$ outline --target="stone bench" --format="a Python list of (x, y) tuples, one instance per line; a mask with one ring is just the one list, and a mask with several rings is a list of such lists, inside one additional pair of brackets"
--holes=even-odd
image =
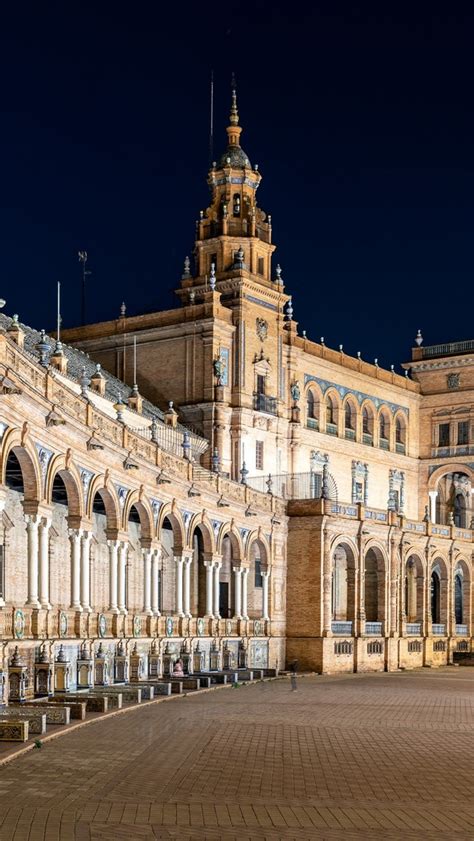
[(196, 673), (192, 676), (200, 679), (201, 687), (209, 688), (211, 684), (227, 684), (228, 682), (232, 682), (230, 673), (221, 673), (213, 672), (211, 673)]
[(27, 742), (29, 735), (29, 720), (8, 719), (0, 718), (0, 741), (14, 741)]
[(67, 699), (63, 701), (59, 699), (49, 699), (47, 703), (49, 707), (66, 708), (70, 710), (70, 718), (76, 720), (85, 720), (86, 716), (86, 709), (87, 705), (85, 701), (76, 701)]
[[(65, 697), (60, 695), (54, 697), (67, 703), (69, 698), (74, 701), (81, 701), (85, 702), (87, 712), (94, 712), (103, 713), (108, 711), (110, 696), (105, 695), (76, 695), (68, 693)], [(120, 709), (122, 700), (120, 696)], [(119, 702), (116, 698), (117, 705)]]
[(25, 720), (29, 722), (29, 735), (43, 735), (46, 731), (47, 725), (46, 718), (46, 713), (39, 711), (34, 711), (29, 708), (26, 709), (23, 707), (12, 706), (7, 708), (2, 709), (1, 714), (2, 720), (6, 721), (10, 720), (14, 721)]
[(159, 695), (164, 695), (166, 696), (171, 695), (171, 683), (169, 682), (150, 681), (149, 683), (145, 684), (141, 684), (141, 690), (151, 690), (152, 694), (150, 695), (150, 699)]
[(34, 703), (34, 706), (23, 706), (22, 709), (26, 710), (35, 711), (37, 710), (43, 712), (46, 716), (46, 723), (54, 725), (66, 725), (70, 723), (70, 708), (66, 706), (59, 706), (50, 705), (47, 703)]
[(123, 686), (119, 688), (113, 687), (97, 687), (91, 692), (94, 694), (104, 694), (111, 698), (121, 695), (123, 704), (139, 704), (142, 700), (142, 688), (136, 687)]

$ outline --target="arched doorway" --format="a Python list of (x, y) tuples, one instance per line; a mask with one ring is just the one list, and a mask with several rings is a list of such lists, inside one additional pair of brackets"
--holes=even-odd
[(353, 622), (355, 618), (355, 571), (356, 567), (354, 554), (350, 546), (344, 543), (339, 543), (333, 551), (332, 578), (331, 602), (332, 610), (332, 618), (333, 622), (348, 621)]
[(464, 621), (464, 616), (463, 579), (462, 570), (458, 569), (456, 572), (454, 579), (454, 599), (455, 621), (456, 625), (461, 625)]
[(207, 588), (205, 558), (205, 542), (202, 527), (198, 526), (194, 530), (192, 539), (193, 557), (193, 569), (194, 573), (193, 584), (193, 594), (191, 612), (199, 617), (204, 617), (206, 614), (206, 604)]
[(365, 558), (364, 593), (365, 616), (366, 622), (382, 622), (385, 618), (385, 567), (384, 560), (381, 550), (375, 547), (370, 547), (366, 553)]
[(424, 580), (422, 563), (419, 557), (415, 555), (410, 555), (406, 562), (405, 573), (405, 601), (404, 605), (406, 620), (410, 623), (422, 623), (423, 619), (423, 596)]
[(159, 578), (160, 603), (162, 606), (161, 613), (171, 615), (176, 611), (176, 583), (175, 540), (173, 525), (169, 517), (164, 517), (160, 531), (161, 555), (160, 567), (158, 572)]
[(441, 621), (441, 583), (439, 571), (434, 569), (431, 575), (431, 619), (433, 624), (439, 624)]

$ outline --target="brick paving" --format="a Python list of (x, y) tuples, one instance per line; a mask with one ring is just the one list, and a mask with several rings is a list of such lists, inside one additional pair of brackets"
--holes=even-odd
[(62, 736), (0, 768), (0, 841), (119, 841), (123, 839), (177, 839), (181, 841), (279, 839), (474, 839), (474, 668), (445, 668), (437, 671), (299, 678), (298, 693), (292, 693), (286, 679), (227, 689), (136, 708), (126, 714), (106, 719)]

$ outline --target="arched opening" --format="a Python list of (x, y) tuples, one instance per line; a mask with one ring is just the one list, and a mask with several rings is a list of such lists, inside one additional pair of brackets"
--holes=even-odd
[(315, 429), (319, 429), (319, 403), (315, 394), (312, 389), (308, 389), (306, 398), (307, 402), (307, 427)]
[(266, 557), (264, 545), (257, 539), (252, 542), (249, 553), (249, 560), (250, 566), (248, 576), (248, 612), (249, 618), (253, 619), (262, 617), (263, 596), (263, 579), (262, 572), (266, 571)]
[(362, 439), (364, 444), (372, 445), (373, 441), (374, 423), (374, 414), (372, 410), (366, 405), (364, 405), (362, 411)]
[(125, 566), (125, 605), (127, 609), (137, 608), (141, 609), (143, 605), (143, 596), (144, 566), (142, 562), (142, 528), (140, 512), (136, 505), (134, 504), (130, 506), (128, 514), (127, 533), (128, 531), (128, 543)]
[(175, 550), (175, 538), (173, 526), (170, 518), (165, 517), (160, 530), (161, 558), (158, 574), (159, 581), (158, 588), (160, 596), (159, 601), (162, 606), (161, 612), (165, 614), (172, 615), (176, 609), (176, 573)]
[(233, 616), (235, 612), (235, 608), (232, 576), (235, 563), (233, 542), (229, 534), (223, 538), (222, 545), (222, 564), (220, 572), (219, 589), (219, 613), (222, 618), (229, 618)]
[(395, 437), (396, 451), (403, 454), (406, 450), (406, 423), (404, 419), (399, 415), (397, 415), (395, 423)]
[(71, 541), (74, 540), (74, 533), (69, 531), (68, 517), (70, 512), (67, 486), (61, 474), (57, 471), (51, 487), (52, 525), (56, 536), (52, 545), (56, 558), (56, 563), (50, 565), (49, 572), (49, 584), (50, 600), (52, 604), (65, 606), (76, 605), (80, 602), (80, 595), (77, 591), (80, 586), (77, 581), (74, 583), (71, 566), (72, 562)]
[(385, 566), (383, 556), (379, 548), (371, 548), (366, 552), (365, 559), (364, 594), (365, 614), (366, 622), (382, 622), (385, 618)]
[(379, 446), (380, 448), (388, 450), (390, 446), (390, 419), (387, 412), (384, 410), (382, 410), (379, 416)]
[(109, 504), (105, 498), (105, 491), (97, 490), (93, 497), (91, 510), (93, 526), (93, 532), (95, 540), (91, 546), (91, 603), (99, 610), (103, 611), (107, 609), (110, 603), (109, 580), (109, 548), (107, 544), (107, 529), (114, 526), (114, 517), (110, 523), (108, 516), (107, 508)]
[(325, 405), (326, 417), (326, 433), (337, 435), (337, 405), (334, 397), (329, 394), (326, 397)]
[(412, 623), (421, 623), (423, 620), (423, 591), (424, 583), (422, 561), (415, 555), (411, 555), (407, 560), (405, 571), (405, 613), (407, 622)]
[(439, 572), (437, 570), (433, 570), (431, 576), (431, 619), (433, 624), (439, 624), (441, 621), (441, 584)]
[(355, 440), (356, 435), (357, 413), (356, 408), (351, 400), (347, 400), (345, 404), (344, 413), (345, 437), (351, 440)]
[(10, 562), (10, 553), (6, 541), (6, 532), (2, 529), (3, 541), (1, 547), (0, 576), (0, 599), (18, 604), (26, 603), (28, 594), (27, 579), (27, 538), (24, 526), (24, 513), (22, 504), (25, 494), (25, 490), (22, 465), (12, 448), (9, 453), (5, 469), (5, 484), (8, 490), (6, 495), (5, 510), (9, 518), (14, 524), (18, 524), (15, 534), (17, 538), (17, 550), (20, 561), (22, 558), (21, 575), (8, 575), (8, 591), (6, 586), (7, 568)]
[(333, 553), (332, 576), (332, 591), (331, 595), (332, 609), (332, 618), (334, 622), (343, 621), (348, 621), (353, 622), (355, 618), (355, 570), (356, 566), (353, 551), (349, 545), (342, 543), (335, 548)]
[(464, 619), (463, 588), (463, 580), (462, 571), (458, 570), (455, 575), (454, 580), (454, 599), (455, 619), (456, 625), (463, 624)]
[(193, 571), (194, 575), (193, 582), (193, 595), (191, 605), (191, 613), (203, 618), (206, 614), (206, 580), (205, 553), (205, 544), (203, 531), (199, 525), (194, 530), (192, 538), (193, 558)]
[(437, 493), (435, 510), (436, 522), (443, 525), (453, 524), (459, 528), (469, 528), (473, 515), (471, 485), (471, 478), (464, 472), (448, 472), (439, 478), (436, 488)]

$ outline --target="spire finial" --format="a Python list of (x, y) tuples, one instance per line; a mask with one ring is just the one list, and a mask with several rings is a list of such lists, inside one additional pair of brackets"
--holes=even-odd
[(231, 86), (232, 96), (230, 116), (230, 121), (231, 125), (238, 125), (239, 119), (237, 104), (237, 89), (236, 82), (235, 73), (232, 73)]

